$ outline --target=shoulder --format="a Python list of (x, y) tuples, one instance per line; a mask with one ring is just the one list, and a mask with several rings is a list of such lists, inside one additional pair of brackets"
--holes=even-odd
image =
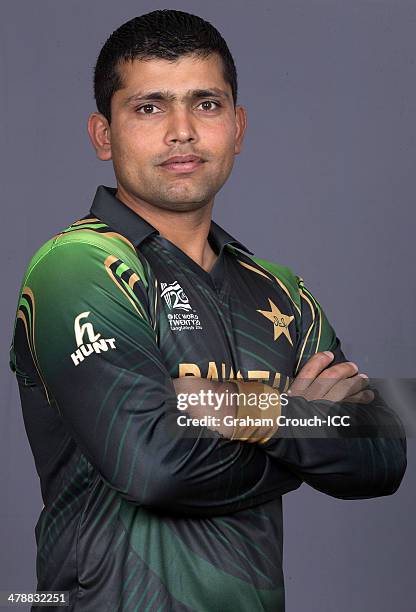
[(25, 275), (25, 279), (35, 271), (41, 269), (47, 264), (48, 269), (55, 268), (61, 272), (79, 261), (81, 271), (89, 266), (99, 262), (111, 265), (118, 262), (123, 265), (143, 274), (143, 266), (132, 243), (124, 236), (116, 232), (109, 226), (98, 219), (89, 216), (77, 220), (47, 241), (38, 249), (29, 262)]
[(268, 278), (276, 282), (279, 286), (290, 298), (300, 309), (301, 300), (300, 296), (303, 286), (303, 279), (299, 276), (288, 266), (274, 262), (252, 255), (245, 255), (244, 259), (251, 265), (255, 265), (260, 272), (264, 272)]
[(257, 263), (260, 266), (264, 268), (270, 272), (276, 277), (283, 282), (294, 291), (297, 291), (299, 283), (302, 279), (292, 271), (292, 269), (285, 265), (276, 263), (256, 256), (252, 256), (251, 259)]

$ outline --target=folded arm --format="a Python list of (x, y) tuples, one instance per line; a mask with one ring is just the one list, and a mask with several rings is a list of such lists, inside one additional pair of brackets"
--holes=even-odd
[(125, 248), (109, 253), (92, 237), (86, 241), (75, 240), (69, 235), (55, 244), (31, 270), (21, 296), (14, 343), (17, 367), (24, 371), (24, 361), (30, 357), (44, 385), (52, 410), (56, 410), (78, 446), (102, 479), (129, 502), (184, 514), (207, 516), (232, 512), (267, 501), (298, 487), (301, 480), (281, 465), (278, 469), (272, 457), (255, 446), (227, 440), (205, 427), (178, 428), (175, 390), (159, 349), (152, 318), (152, 306), (143, 271), (137, 267), (137, 257), (133, 251), (130, 257)]

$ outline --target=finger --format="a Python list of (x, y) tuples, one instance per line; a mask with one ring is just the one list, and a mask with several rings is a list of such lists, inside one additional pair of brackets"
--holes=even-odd
[[(323, 399), (331, 390), (334, 386), (345, 380), (349, 380), (357, 374), (358, 368), (356, 364), (352, 362), (344, 362), (330, 367), (321, 373), (310, 385), (306, 391), (305, 397), (310, 400), (317, 399)], [(344, 396), (360, 390), (360, 387), (354, 390), (345, 394)], [(345, 388), (348, 390), (348, 387), (340, 387), (338, 390)]]
[(330, 363), (334, 358), (334, 354), (329, 351), (322, 351), (324, 352), (319, 352), (312, 356), (301, 369), (292, 383), (287, 392), (290, 395), (301, 395), (310, 385), (314, 380)]
[(367, 388), (369, 383), (368, 378), (365, 374), (358, 374), (354, 376), (337, 382), (325, 395), (324, 399), (337, 402), (338, 401), (343, 401), (347, 397), (363, 391)]

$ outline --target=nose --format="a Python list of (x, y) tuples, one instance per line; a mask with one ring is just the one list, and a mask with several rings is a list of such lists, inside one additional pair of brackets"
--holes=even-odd
[(172, 110), (166, 133), (166, 140), (167, 144), (185, 143), (190, 142), (195, 143), (197, 140), (197, 134), (193, 118), (191, 112), (185, 108), (176, 108), (178, 109)]

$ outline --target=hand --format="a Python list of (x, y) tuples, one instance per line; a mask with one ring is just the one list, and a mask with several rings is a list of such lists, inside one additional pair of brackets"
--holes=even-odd
[(308, 400), (318, 400), (323, 399), (333, 401), (344, 401), (367, 404), (374, 400), (374, 393), (367, 389), (369, 383), (367, 375), (358, 372), (358, 367), (353, 362), (346, 362), (337, 364), (328, 368), (327, 367), (335, 356), (329, 351), (317, 353), (310, 358), (297, 375), (288, 390), (288, 396), (301, 396)]
[[(277, 429), (277, 418), (281, 412), (276, 389), (257, 381), (231, 381), (221, 382), (188, 376), (180, 378), (172, 379), (176, 394), (199, 394), (200, 391), (217, 393), (221, 395), (230, 393), (228, 401), (221, 404), (220, 410), (216, 412), (202, 403), (197, 405), (189, 404), (186, 408), (187, 417), (200, 418), (210, 413), (218, 417), (217, 422), (208, 425), (209, 429), (216, 430), (226, 438), (248, 442), (265, 442), (272, 436)], [(263, 406), (257, 405), (260, 395), (264, 397), (268, 394), (272, 394), (274, 398), (270, 398), (270, 405), (264, 405), (264, 399), (261, 399)], [(257, 396), (257, 401), (253, 406), (253, 402), (247, 403), (247, 395)], [(256, 424), (245, 424), (246, 417), (253, 417)], [(225, 421), (225, 416), (233, 418)]]
[[(225, 425), (224, 420), (225, 415), (235, 418), (237, 413), (237, 402), (234, 400), (229, 403), (223, 402), (219, 411), (215, 411), (214, 406), (209, 406), (205, 403), (201, 404), (188, 404), (186, 411), (186, 415), (191, 418), (201, 419), (205, 416), (213, 416), (218, 417), (218, 422), (210, 424), (208, 428), (216, 431), (223, 435), (225, 438), (232, 439), (235, 427), (232, 425)], [(238, 393), (238, 388), (236, 384), (232, 382), (220, 382), (192, 376), (183, 377), (172, 379), (176, 394), (186, 394), (186, 395), (212, 392), (220, 394), (233, 393)]]

